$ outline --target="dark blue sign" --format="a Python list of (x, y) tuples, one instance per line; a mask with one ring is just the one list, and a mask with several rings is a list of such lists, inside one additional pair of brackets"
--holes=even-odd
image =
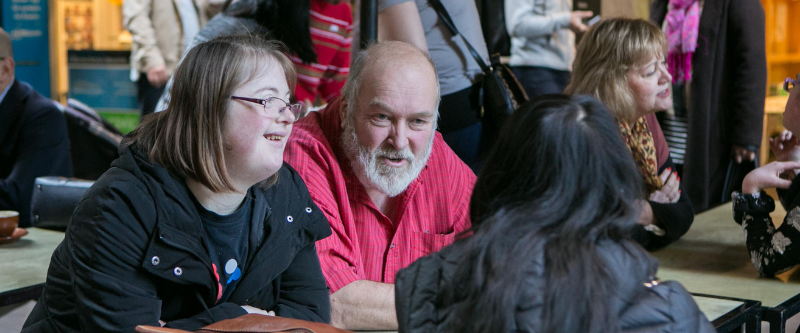
[(16, 67), (15, 75), (17, 79), (30, 83), (36, 91), (45, 96), (51, 96), (50, 73), (48, 19), (48, 0), (2, 0), (2, 20), (3, 28), (11, 37)]
[(126, 65), (95, 65), (69, 64), (69, 97), (76, 99), (100, 111), (137, 111), (137, 88), (135, 83), (130, 80), (130, 67)]

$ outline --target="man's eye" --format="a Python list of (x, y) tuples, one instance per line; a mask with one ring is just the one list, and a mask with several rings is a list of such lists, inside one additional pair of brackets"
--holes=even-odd
[(378, 114), (374, 117), (376, 117), (376, 119), (380, 120), (384, 120), (388, 119), (388, 116), (384, 114)]
[(427, 121), (423, 119), (417, 118), (418, 119), (414, 119), (413, 122), (415, 124), (421, 125), (426, 123)]

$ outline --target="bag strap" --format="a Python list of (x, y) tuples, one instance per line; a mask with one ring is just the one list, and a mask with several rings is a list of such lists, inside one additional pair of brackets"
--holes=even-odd
[(465, 43), (471, 55), (482, 69), (485, 76), (493, 70), (491, 66), (487, 64), (477, 51), (466, 38), (464, 35), (460, 34), (450, 16), (440, 1), (441, 0), (429, 0), (429, 2), (435, 10), (442, 21), (454, 37), (455, 36), (461, 36)]

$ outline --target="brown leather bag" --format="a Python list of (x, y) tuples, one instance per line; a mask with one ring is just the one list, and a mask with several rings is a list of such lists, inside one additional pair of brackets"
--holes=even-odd
[[(342, 333), (352, 332), (336, 328), (330, 325), (322, 323), (317, 323), (303, 320), (268, 316), (256, 314), (248, 314), (236, 318), (221, 321), (202, 328), (194, 333), (215, 333), (219, 332), (232, 333), (244, 332), (251, 333)], [(136, 327), (136, 332), (143, 333), (187, 333), (187, 331), (169, 328), (140, 325)]]

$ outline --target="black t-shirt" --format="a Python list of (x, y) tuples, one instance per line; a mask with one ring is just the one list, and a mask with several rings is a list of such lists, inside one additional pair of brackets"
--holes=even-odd
[(248, 243), (250, 222), (252, 218), (253, 202), (252, 197), (249, 192), (240, 206), (233, 214), (222, 216), (207, 210), (193, 197), (196, 206), (203, 224), (205, 245), (210, 257), (215, 276), (218, 283), (217, 290), (217, 303), (226, 302), (236, 285), (240, 280), (245, 267), (248, 251)]

